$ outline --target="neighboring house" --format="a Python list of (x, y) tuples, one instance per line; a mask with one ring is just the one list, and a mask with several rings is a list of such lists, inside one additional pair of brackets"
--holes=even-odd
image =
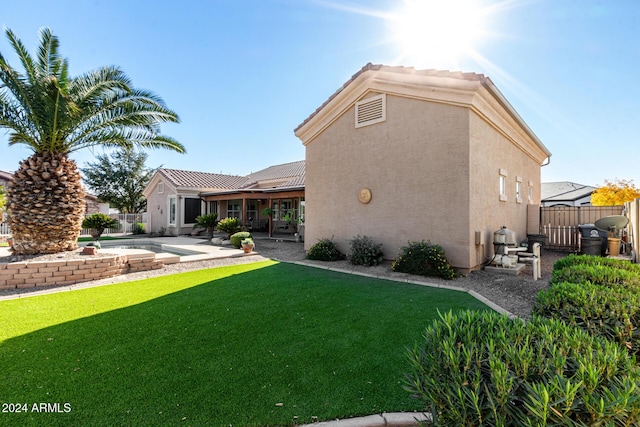
[[(205, 213), (217, 213), (219, 218), (234, 217), (239, 219), (247, 228), (255, 230), (267, 230), (269, 225), (278, 227), (279, 231), (292, 232), (298, 231), (298, 223), (304, 219), (304, 193), (305, 161), (300, 161), (272, 166), (246, 176), (228, 175), (161, 168), (155, 173), (143, 194), (147, 198), (148, 228), (149, 232), (158, 232), (163, 228), (167, 234), (176, 235), (192, 233), (196, 217)], [(269, 216), (262, 215), (262, 211), (269, 206), (273, 211), (273, 222), (269, 222)]]
[(110, 213), (109, 204), (102, 201), (96, 196), (91, 194), (86, 194), (85, 198), (86, 206), (86, 214), (92, 214), (99, 213), (108, 214)]
[(8, 172), (2, 171), (0, 169), (0, 186), (2, 186), (6, 188), (8, 182), (12, 180), (12, 174)]
[(479, 74), (428, 70), (367, 64), (294, 130), (306, 148), (306, 195), (305, 250), (322, 238), (334, 238), (342, 251), (348, 252), (348, 241), (357, 235), (367, 235), (382, 244), (386, 258), (396, 258), (400, 248), (410, 241), (429, 240), (442, 246), (451, 265), (464, 270), (479, 269), (493, 254), (493, 232), (504, 226), (514, 230), (519, 240), (524, 240), (528, 233), (537, 233), (536, 215), (527, 215), (538, 209), (540, 201), (540, 167), (547, 163), (551, 154), (495, 86), (489, 78)]
[(591, 195), (598, 188), (590, 186), (575, 183), (566, 181), (561, 182), (541, 183), (541, 202), (542, 206), (591, 206)]

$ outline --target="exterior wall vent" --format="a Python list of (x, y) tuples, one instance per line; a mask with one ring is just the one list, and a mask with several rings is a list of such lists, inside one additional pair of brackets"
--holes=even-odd
[(381, 122), (386, 121), (386, 95), (384, 94), (376, 96), (355, 103), (355, 127), (357, 128), (370, 125)]

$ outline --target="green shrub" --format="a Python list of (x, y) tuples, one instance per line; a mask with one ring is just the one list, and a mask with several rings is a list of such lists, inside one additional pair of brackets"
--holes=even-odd
[(211, 213), (202, 215), (196, 217), (196, 222), (194, 228), (204, 228), (207, 232), (207, 238), (209, 239), (213, 238), (213, 232), (214, 228), (218, 225), (217, 217), (217, 213)]
[(382, 244), (376, 244), (369, 236), (359, 236), (359, 235), (350, 240), (350, 246), (351, 250), (349, 258), (352, 265), (360, 265), (371, 266), (380, 264), (383, 260)]
[(599, 286), (587, 282), (578, 284), (565, 282), (553, 286), (537, 295), (537, 301), (533, 309), (533, 314), (544, 317), (559, 319), (570, 325), (579, 327), (594, 335), (600, 336), (619, 343), (625, 347), (633, 354), (639, 355), (640, 351), (640, 335), (635, 331), (640, 325), (640, 294), (637, 290), (614, 285), (610, 287)]
[(444, 314), (426, 329), (423, 344), (409, 351), (411, 370), (407, 376), (405, 388), (424, 403), (426, 410), (430, 410), (436, 426), (554, 426), (637, 425), (640, 421), (640, 369), (620, 346), (559, 321), (534, 317), (532, 321), (525, 322), (492, 312), (466, 312)]
[(306, 257), (308, 259), (314, 260), (329, 261), (335, 261), (345, 259), (345, 255), (340, 252), (337, 247), (335, 243), (331, 239), (325, 238), (326, 239), (321, 239), (308, 250)]
[(132, 232), (134, 235), (143, 234), (145, 233), (145, 226), (144, 224), (140, 222), (135, 222), (132, 228)]
[(392, 267), (393, 271), (419, 275), (441, 277), (448, 280), (453, 279), (457, 277), (457, 273), (449, 264), (445, 257), (445, 250), (440, 246), (424, 240), (419, 242), (409, 242), (409, 245), (401, 248), (399, 257), (393, 262)]
[(218, 231), (227, 233), (229, 238), (235, 233), (241, 231), (241, 227), (238, 218), (228, 217), (230, 218), (224, 218), (220, 220), (217, 224)]
[(242, 240), (247, 239), (252, 239), (252, 237), (251, 233), (247, 232), (238, 232), (231, 235), (230, 239), (231, 243), (234, 247), (239, 248), (241, 247)]
[(575, 264), (559, 269), (553, 269), (550, 285), (563, 282), (580, 283), (590, 282), (594, 284), (606, 286), (615, 285), (623, 285), (627, 287), (631, 287), (640, 288), (640, 274), (633, 271), (627, 270), (605, 265), (593, 264)]
[(613, 267), (620, 269), (632, 271), (640, 274), (640, 264), (631, 263), (630, 261), (590, 255), (581, 255), (571, 254), (554, 262), (553, 270), (557, 270), (576, 265), (595, 265)]
[(82, 228), (89, 229), (90, 233), (94, 240), (98, 240), (105, 229), (110, 228), (115, 228), (119, 226), (119, 222), (118, 221), (103, 213), (97, 213), (86, 216), (83, 220), (82, 224)]

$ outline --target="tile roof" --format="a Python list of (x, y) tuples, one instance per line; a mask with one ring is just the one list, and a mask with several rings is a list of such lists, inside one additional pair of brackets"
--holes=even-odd
[(368, 63), (356, 73), (335, 92), (307, 118), (298, 126), (294, 130), (294, 134), (307, 123), (338, 95), (342, 91), (361, 75), (368, 71), (380, 71), (380, 70), (398, 73), (426, 76), (446, 77), (474, 81), (479, 81), (490, 80), (482, 74), (470, 72), (466, 72), (442, 70), (429, 69), (423, 70), (418, 70), (413, 67), (395, 66), (388, 66), (380, 64), (376, 64)]
[(566, 181), (558, 182), (541, 183), (541, 201), (573, 201), (591, 195), (596, 189), (596, 187), (589, 186), (581, 184)]
[(246, 178), (241, 176), (228, 175), (211, 173), (162, 168), (157, 171), (168, 180), (173, 185), (177, 187), (202, 188), (213, 189), (232, 189), (237, 188), (245, 182)]
[(7, 182), (12, 180), (13, 178), (13, 174), (9, 172), (1, 171), (0, 169), (0, 180), (7, 181)]
[(244, 184), (241, 188), (250, 188), (263, 181), (276, 181), (290, 178), (284, 183), (280, 183), (275, 186), (276, 188), (280, 188), (300, 186), (304, 186), (305, 170), (305, 161), (298, 161), (294, 162), (271, 166), (267, 168), (248, 175)]
[[(247, 190), (257, 188), (262, 183), (259, 190), (283, 189), (305, 187), (305, 161), (303, 160), (269, 167), (245, 176), (229, 175), (201, 172), (162, 168), (157, 171), (173, 185), (177, 187), (196, 188), (204, 192), (223, 192)], [(273, 185), (269, 185), (269, 181), (273, 181)]]

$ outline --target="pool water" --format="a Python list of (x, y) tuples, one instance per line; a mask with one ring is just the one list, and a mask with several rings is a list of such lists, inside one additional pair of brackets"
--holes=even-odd
[(103, 246), (103, 249), (113, 248), (116, 249), (138, 249), (150, 251), (156, 253), (168, 253), (181, 256), (190, 255), (196, 254), (196, 252), (185, 250), (180, 251), (173, 248), (169, 248), (163, 247), (159, 245), (109, 245), (107, 246)]

